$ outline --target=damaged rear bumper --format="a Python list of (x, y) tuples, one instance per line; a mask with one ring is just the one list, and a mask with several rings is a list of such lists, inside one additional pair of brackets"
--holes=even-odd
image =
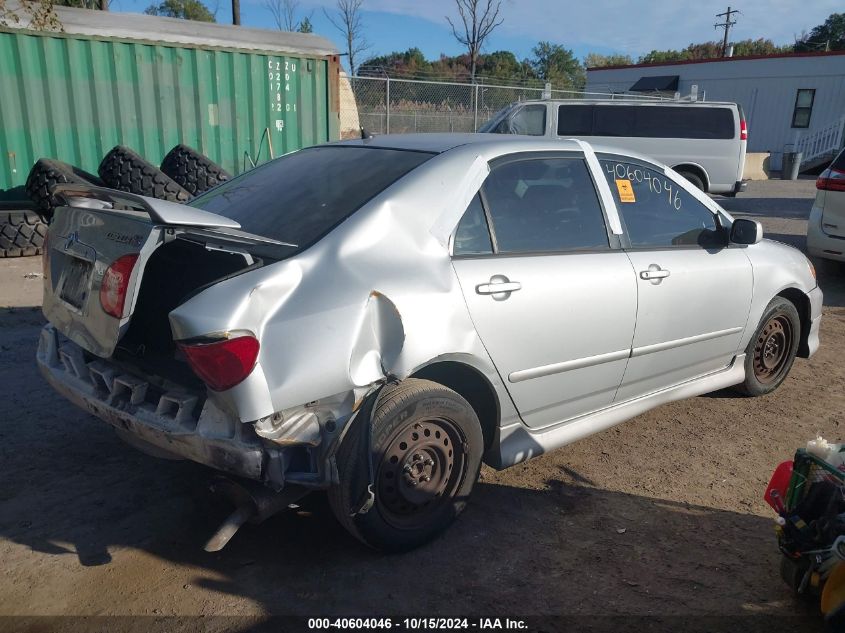
[(190, 393), (174, 385), (156, 385), (107, 361), (87, 356), (79, 346), (59, 335), (55, 327), (48, 323), (41, 332), (37, 354), (39, 369), (51, 386), (69, 400), (117, 429), (120, 435), (143, 445), (150, 445), (171, 456), (188, 459), (237, 476), (255, 480), (266, 480), (269, 456), (251, 424), (243, 424), (219, 409), (204, 394)]

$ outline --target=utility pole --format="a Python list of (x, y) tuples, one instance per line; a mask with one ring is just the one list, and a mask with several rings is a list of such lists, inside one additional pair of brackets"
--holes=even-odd
[(240, 25), (241, 21), (240, 16), (240, 0), (232, 0), (232, 7), (233, 25)]
[(727, 11), (716, 15), (717, 18), (724, 17), (726, 21), (714, 24), (714, 28), (724, 28), (724, 36), (722, 50), (722, 57), (726, 57), (727, 51), (730, 27), (736, 24), (736, 20), (730, 20), (733, 14), (739, 13), (738, 9), (733, 11), (729, 5)]

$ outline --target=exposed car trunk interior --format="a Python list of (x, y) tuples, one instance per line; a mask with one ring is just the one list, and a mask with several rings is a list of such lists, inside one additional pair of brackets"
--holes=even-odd
[(261, 265), (261, 259), (250, 262), (245, 254), (209, 249), (203, 244), (183, 238), (178, 238), (157, 249), (150, 258), (144, 270), (138, 297), (129, 328), (115, 350), (114, 359), (122, 364), (139, 368), (146, 374), (157, 375), (182, 385), (201, 387), (202, 383), (181, 356), (173, 340), (168, 314), (186, 300), (212, 283)]

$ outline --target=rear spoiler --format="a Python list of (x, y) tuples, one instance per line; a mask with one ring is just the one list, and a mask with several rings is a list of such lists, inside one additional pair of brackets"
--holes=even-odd
[(156, 224), (181, 225), (200, 227), (214, 227), (240, 229), (240, 223), (223, 216), (185, 205), (168, 201), (86, 184), (57, 184), (51, 188), (51, 193), (63, 206), (87, 208), (125, 210), (133, 210), (147, 213)]

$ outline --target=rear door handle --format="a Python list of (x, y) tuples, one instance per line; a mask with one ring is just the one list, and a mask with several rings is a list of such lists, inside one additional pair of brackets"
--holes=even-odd
[(659, 265), (655, 264), (650, 264), (647, 270), (640, 271), (639, 275), (641, 279), (650, 281), (653, 284), (658, 284), (665, 278), (670, 276), (670, 270), (661, 269)]
[(490, 278), (489, 283), (478, 284), (475, 289), (477, 294), (484, 295), (491, 295), (494, 300), (500, 301), (509, 298), (511, 293), (521, 289), (521, 283), (509, 280), (505, 275), (497, 274)]
[(485, 295), (517, 291), (521, 289), (521, 284), (518, 282), (501, 282), (497, 283), (493, 283), (481, 284), (476, 287), (476, 292), (479, 294), (487, 294)]

